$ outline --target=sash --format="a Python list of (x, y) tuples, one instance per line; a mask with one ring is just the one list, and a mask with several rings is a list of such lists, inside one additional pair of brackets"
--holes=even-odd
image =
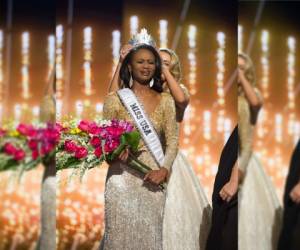
[(150, 121), (136, 97), (134, 93), (129, 88), (125, 88), (117, 91), (117, 93), (121, 101), (124, 105), (133, 119), (147, 147), (156, 161), (161, 168), (164, 162), (164, 154), (161, 143), (157, 134)]

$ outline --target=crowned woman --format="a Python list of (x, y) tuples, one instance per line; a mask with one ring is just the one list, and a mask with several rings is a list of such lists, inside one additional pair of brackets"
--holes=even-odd
[[(106, 228), (102, 243), (102, 249), (184, 249), (199, 249), (199, 234), (200, 220), (194, 210), (198, 211), (197, 201), (185, 212), (189, 213), (186, 217), (195, 218), (187, 221), (179, 214), (175, 215), (171, 210), (178, 211), (184, 207), (184, 200), (189, 201), (196, 193), (189, 193), (181, 189), (185, 179), (180, 179), (180, 169), (175, 174), (174, 163), (178, 148), (178, 124), (176, 118), (176, 109), (173, 97), (168, 93), (163, 91), (161, 75), (162, 71), (162, 64), (160, 56), (155, 48), (155, 43), (145, 30), (130, 40), (131, 48), (123, 59), (119, 69), (119, 76), (122, 81), (124, 88), (109, 94), (104, 103), (104, 118), (109, 119), (116, 118), (131, 121), (140, 132), (143, 139), (140, 144), (140, 150), (136, 156), (140, 160), (153, 169), (144, 177), (130, 169), (126, 161), (128, 156), (128, 150), (123, 152), (120, 156), (120, 160), (110, 164), (106, 182), (105, 199), (105, 218)], [(141, 123), (151, 130), (150, 136), (140, 127)], [(166, 189), (161, 189), (158, 185), (164, 182), (169, 183)], [(190, 184), (192, 186), (196, 183), (195, 178)], [(174, 183), (170, 189), (172, 178)], [(180, 236), (191, 234), (185, 238)], [(168, 223), (173, 219), (173, 224)], [(185, 194), (186, 200), (182, 199)], [(179, 241), (181, 245), (176, 245)]]

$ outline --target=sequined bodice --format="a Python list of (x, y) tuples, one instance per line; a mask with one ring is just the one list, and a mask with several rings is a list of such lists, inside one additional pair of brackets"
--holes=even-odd
[[(158, 135), (162, 144), (163, 149), (165, 153), (165, 167), (170, 169), (175, 158), (177, 153), (178, 145), (178, 125), (176, 121), (176, 114), (174, 101), (170, 94), (166, 93), (161, 93), (162, 96), (160, 102), (155, 109), (148, 117), (152, 123), (154, 128)], [(103, 117), (106, 119), (117, 119), (131, 121), (134, 125), (132, 117), (128, 113), (126, 109), (121, 102), (117, 94), (115, 93), (110, 93), (106, 98), (104, 105), (103, 112)], [(158, 167), (154, 161), (142, 139), (140, 145), (140, 152), (146, 152), (146, 154), (141, 154), (138, 158), (150, 166), (154, 168)]]

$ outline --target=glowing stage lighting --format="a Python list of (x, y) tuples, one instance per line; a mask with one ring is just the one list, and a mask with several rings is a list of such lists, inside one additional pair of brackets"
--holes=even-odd
[(114, 30), (112, 33), (112, 49), (113, 63), (112, 72), (114, 72), (119, 60), (121, 45), (121, 34), (119, 30)]
[(262, 75), (261, 79), (262, 93), (262, 94), (265, 100), (266, 99), (269, 97), (269, 32), (265, 30), (263, 30), (261, 36), (261, 49), (262, 53), (261, 57)]
[(60, 103), (58, 104), (60, 105), (56, 105), (57, 118), (59, 119), (60, 118), (62, 114), (62, 110), (63, 102), (62, 102), (64, 86), (64, 68), (63, 63), (64, 65), (63, 51), (64, 31), (63, 26), (59, 24), (56, 28), (56, 65), (56, 96), (57, 104)]
[(4, 33), (1, 29), (0, 31), (0, 123), (2, 122), (3, 112), (3, 101), (4, 95), (3, 91), (4, 83), (4, 77), (3, 62), (3, 58), (4, 40)]
[(83, 66), (84, 72), (84, 91), (85, 95), (89, 96), (92, 95), (92, 72), (91, 68), (92, 58), (92, 29), (91, 27), (87, 27), (85, 28), (84, 29), (84, 40), (83, 44), (84, 56), (84, 62)]
[(275, 138), (277, 142), (281, 143), (282, 141), (282, 127), (283, 119), (281, 114), (276, 114), (275, 119)]
[(243, 27), (240, 25), (238, 25), (238, 52), (242, 52), (243, 50)]
[(203, 126), (204, 138), (207, 140), (211, 140), (211, 112), (209, 111), (204, 111), (203, 118)]
[(218, 132), (222, 132), (224, 131), (225, 111), (225, 95), (224, 84), (225, 64), (225, 41), (226, 35), (222, 32), (218, 32), (216, 36), (217, 44), (218, 42), (218, 47), (216, 55), (217, 61), (217, 73), (216, 77), (217, 91), (217, 100), (219, 107), (218, 117), (217, 122), (217, 128)]
[(19, 104), (15, 104), (14, 107), (14, 118), (16, 122), (20, 121), (21, 116), (22, 112), (22, 106)]
[(168, 46), (168, 22), (165, 20), (160, 20), (159, 23), (159, 30), (160, 44), (160, 48), (167, 48)]
[(80, 118), (82, 114), (84, 109), (84, 105), (82, 101), (81, 100), (77, 100), (75, 104), (76, 114), (77, 117)]
[(296, 57), (295, 53), (296, 47), (296, 40), (295, 38), (290, 36), (287, 40), (288, 51), (287, 64), (287, 69), (288, 75), (287, 80), (288, 108), (289, 112), (288, 133), (290, 135), (292, 135), (293, 131), (293, 129), (296, 117), (295, 114), (295, 65)]
[(54, 69), (55, 61), (55, 37), (54, 35), (50, 35), (49, 37), (48, 35), (48, 79), (52, 73)]
[(29, 33), (27, 32), (23, 32), (22, 35), (22, 66), (21, 70), (22, 80), (22, 98), (26, 100), (30, 98), (29, 79), (29, 63), (30, 65), (29, 59), (30, 39)]
[(130, 19), (130, 36), (131, 38), (134, 34), (138, 33), (139, 24), (138, 17), (136, 16), (131, 16)]
[(3, 65), (3, 56), (4, 40), (4, 33), (1, 29), (0, 32), (0, 103), (2, 103), (3, 93), (3, 84), (4, 80)]
[(195, 95), (197, 91), (196, 86), (196, 71), (197, 67), (196, 54), (195, 48), (196, 50), (196, 41), (197, 29), (195, 25), (190, 25), (188, 31), (188, 40), (189, 48), (188, 52), (189, 70), (189, 78), (190, 93), (193, 95)]

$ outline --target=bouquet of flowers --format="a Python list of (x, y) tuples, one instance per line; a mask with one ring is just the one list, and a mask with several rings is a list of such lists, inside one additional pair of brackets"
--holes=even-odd
[(125, 148), (129, 148), (130, 152), (128, 161), (128, 165), (132, 168), (144, 174), (148, 173), (152, 169), (144, 164), (135, 157), (134, 153), (138, 151), (139, 142), (141, 138), (140, 133), (128, 122), (114, 119), (109, 121), (105, 120), (101, 120), (97, 122), (90, 122), (85, 120), (79, 121), (74, 120), (65, 125), (60, 125), (61, 134), (59, 143), (57, 147), (56, 156), (56, 169), (59, 170), (67, 169), (71, 168), (80, 170), (81, 177), (83, 176), (86, 170), (96, 167), (105, 161), (108, 163), (116, 159)]
[(14, 127), (7, 129), (0, 128), (0, 171), (13, 170), (18, 170), (18, 169), (22, 172), (30, 170), (34, 168), (43, 161), (47, 161), (53, 157), (55, 153), (55, 148), (59, 141), (60, 135), (58, 126), (53, 124), (40, 124), (35, 126), (30, 124), (24, 124), (22, 123)]

